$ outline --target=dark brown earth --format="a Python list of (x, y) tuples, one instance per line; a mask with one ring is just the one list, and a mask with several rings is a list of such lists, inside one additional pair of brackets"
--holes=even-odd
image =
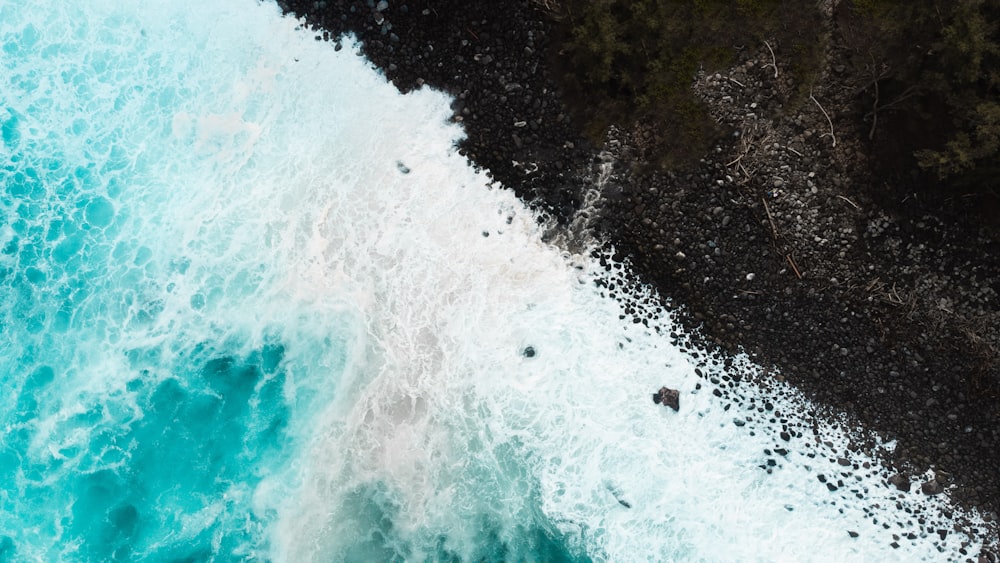
[[(682, 322), (727, 353), (742, 350), (821, 404), (846, 412), (899, 444), (890, 463), (912, 475), (932, 467), (957, 502), (980, 509), (993, 521), (1000, 506), (1000, 318), (1000, 255), (996, 235), (967, 216), (972, 201), (955, 194), (911, 193), (900, 178), (887, 183), (874, 160), (857, 79), (841, 63), (847, 55), (834, 40), (812, 94), (804, 99), (784, 72), (780, 45), (772, 55), (764, 46), (741, 49), (736, 67), (698, 75), (692, 90), (708, 103), (724, 137), (697, 164), (673, 171), (641, 172), (659, 135), (670, 135), (638, 124), (619, 124), (600, 148), (582, 137), (559, 93), (557, 25), (535, 1), (513, 0), (500, 2), (320, 0), (278, 2), (317, 28), (317, 39), (335, 40), (348, 31), (363, 41), (362, 51), (403, 92), (426, 84), (455, 95), (455, 119), (464, 123), (468, 136), (459, 149), (524, 200), (562, 224), (586, 228), (631, 262), (637, 275), (683, 309)], [(616, 164), (598, 199), (580, 213), (587, 188), (594, 185), (598, 165), (612, 155)], [(836, 22), (830, 17), (827, 31), (837, 38)]]

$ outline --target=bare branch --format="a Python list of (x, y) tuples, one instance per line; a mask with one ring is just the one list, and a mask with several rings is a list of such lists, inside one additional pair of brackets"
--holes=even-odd
[(764, 42), (770, 53), (772, 58), (772, 62), (770, 66), (774, 67), (774, 78), (777, 79), (779, 74), (778, 72), (778, 68), (776, 65), (776, 58), (774, 52), (769, 43), (765, 40)]
[(761, 200), (763, 204), (772, 230), (773, 237), (776, 241), (779, 237), (778, 231), (772, 214), (767, 203), (766, 199), (762, 196)]
[(802, 275), (793, 259), (791, 254), (787, 254), (785, 257), (798, 279), (802, 279)]
[(877, 72), (877, 64), (873, 55), (869, 52), (872, 62), (872, 73), (874, 80), (874, 97), (872, 113), (872, 124), (868, 136), (869, 141), (873, 140), (876, 131), (879, 106), (879, 80), (884, 75)]
[(836, 148), (836, 138), (834, 133), (834, 129), (832, 121), (829, 115), (826, 111), (814, 96), (811, 89), (809, 98), (814, 102), (824, 115), (826, 118), (830, 127), (830, 135), (832, 139), (832, 146)]
[(561, 19), (562, 13), (562, 6), (558, 0), (532, 0), (532, 3), (539, 9), (547, 13), (555, 19)]
[(750, 121), (744, 120), (740, 136), (741, 147), (738, 154), (734, 155), (733, 159), (726, 164), (726, 168), (733, 167), (733, 171), (737, 176), (741, 171), (745, 179), (740, 184), (744, 184), (750, 180), (757, 170), (756, 164), (759, 147), (766, 145), (772, 134), (769, 126), (764, 126), (763, 131), (760, 124), (754, 120)]
[[(879, 112), (891, 109), (900, 104), (908, 99), (913, 97), (920, 93), (920, 88), (917, 86), (911, 86), (906, 89), (898, 96), (891, 101), (878, 107)], [(865, 120), (873, 116), (874, 112), (870, 112), (865, 115)]]
[(843, 200), (849, 204), (856, 209), (860, 210), (860, 207), (854, 202), (848, 198), (842, 195), (837, 194), (837, 197)]
[(867, 138), (871, 141), (874, 137), (877, 125), (879, 102), (879, 81), (875, 79), (874, 86), (874, 97), (872, 113), (872, 124)]

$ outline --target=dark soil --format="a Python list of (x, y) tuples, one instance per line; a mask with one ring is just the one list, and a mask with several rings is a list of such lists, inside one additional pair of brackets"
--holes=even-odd
[[(749, 45), (735, 53), (738, 64), (721, 72), (699, 74), (692, 90), (709, 108), (723, 136), (701, 160), (683, 169), (660, 171), (651, 152), (670, 133), (634, 123), (613, 128), (603, 148), (586, 141), (559, 94), (557, 24), (539, 2), (398, 1), (328, 0), (318, 2), (289, 0), (278, 4), (316, 26), (318, 39), (334, 39), (351, 32), (363, 41), (363, 52), (403, 92), (426, 84), (455, 95), (455, 119), (464, 123), (468, 136), (459, 149), (524, 200), (562, 224), (584, 225), (631, 262), (637, 275), (683, 309), (682, 321), (724, 352), (745, 351), (818, 402), (850, 413), (866, 426), (899, 441), (892, 463), (909, 474), (932, 468), (947, 479), (952, 498), (995, 519), (1000, 499), (1000, 312), (1000, 248), (994, 235), (975, 222), (963, 221), (971, 202), (955, 196), (914, 195), (899, 183), (888, 185), (874, 162), (857, 80), (842, 61), (849, 55), (836, 47), (837, 24), (829, 17), (825, 32), (835, 39), (808, 97), (782, 65), (783, 52)], [(579, 214), (600, 162), (609, 154), (617, 156), (617, 167), (597, 201)]]

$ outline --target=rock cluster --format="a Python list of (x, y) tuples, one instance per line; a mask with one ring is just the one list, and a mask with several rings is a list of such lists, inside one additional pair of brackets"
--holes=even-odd
[[(725, 72), (701, 74), (693, 90), (707, 103), (725, 138), (690, 169), (627, 176), (621, 183), (621, 196), (603, 200), (601, 228), (632, 261), (639, 274), (686, 308), (688, 322), (702, 327), (705, 338), (731, 352), (748, 351), (761, 364), (778, 366), (781, 376), (822, 403), (853, 412), (863, 423), (900, 440), (894, 463), (914, 471), (938, 468), (955, 474), (954, 498), (995, 511), (1000, 500), (1000, 403), (997, 392), (1000, 315), (994, 287), (1000, 269), (993, 239), (937, 217), (931, 209), (917, 205), (886, 208), (873, 197), (869, 167), (855, 126), (844, 115), (852, 106), (829, 88), (803, 92), (769, 67), (770, 54), (762, 48)], [(642, 164), (658, 133), (638, 126), (614, 133), (616, 148), (623, 158)]]
[(565, 222), (579, 209), (594, 151), (572, 126), (545, 57), (553, 40), (552, 26), (532, 2), (526, 0), (485, 7), (456, 1), (426, 2), (343, 0), (307, 1), (287, 0), (278, 2), (284, 11), (299, 15), (317, 29), (317, 39), (337, 40), (349, 32), (362, 41), (362, 51), (403, 93), (428, 84), (455, 96), (453, 120), (464, 124), (468, 137), (460, 145), (460, 152), (515, 191), (519, 197), (560, 222)]

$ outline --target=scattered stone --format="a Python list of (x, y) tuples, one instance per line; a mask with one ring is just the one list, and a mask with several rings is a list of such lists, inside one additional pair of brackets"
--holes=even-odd
[(679, 391), (663, 386), (658, 392), (653, 394), (653, 402), (657, 404), (662, 404), (667, 407), (671, 408), (675, 411), (679, 411)]

